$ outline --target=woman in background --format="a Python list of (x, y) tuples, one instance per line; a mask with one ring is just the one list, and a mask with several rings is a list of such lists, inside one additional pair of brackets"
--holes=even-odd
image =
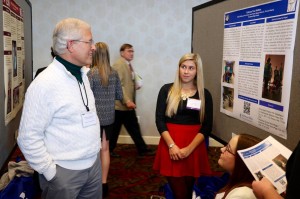
[(122, 90), (120, 80), (116, 71), (111, 68), (110, 61), (109, 50), (107, 44), (99, 42), (95, 44), (96, 49), (93, 54), (93, 60), (92, 64), (91, 69), (88, 74), (89, 79), (92, 90), (94, 94), (97, 113), (100, 121), (101, 129), (101, 136), (102, 144), (101, 153), (102, 175), (103, 197), (107, 197), (108, 191), (107, 177), (108, 175), (110, 162), (109, 143), (110, 134), (111, 134), (115, 117), (115, 100), (122, 100)]
[(212, 114), (213, 107), (211, 94), (204, 87), (202, 64), (200, 55), (189, 53), (182, 56), (179, 62), (174, 83), (164, 85), (160, 90), (157, 101), (156, 114), (156, 124), (161, 137), (158, 147), (153, 168), (155, 170), (159, 170), (162, 175), (166, 176), (173, 193), (175, 199), (185, 199), (192, 198), (193, 186), (196, 178), (202, 175), (210, 175), (211, 172), (206, 148), (205, 139), (211, 131), (212, 127)]
[(251, 173), (237, 152), (239, 150), (245, 149), (253, 146), (262, 140), (258, 138), (247, 134), (240, 134), (233, 137), (230, 141), (225, 147), (221, 148), (221, 152), (222, 152), (218, 161), (218, 164), (227, 171), (230, 175), (228, 183), (218, 192), (215, 198), (218, 199), (231, 199), (235, 198), (252, 199), (256, 199), (256, 198), (252, 190), (252, 186), (251, 185), (254, 179)]

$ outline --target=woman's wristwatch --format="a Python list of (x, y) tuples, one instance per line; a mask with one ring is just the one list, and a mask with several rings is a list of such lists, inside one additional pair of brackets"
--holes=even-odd
[(170, 149), (174, 146), (176, 145), (173, 143), (172, 142), (169, 146), (169, 150)]

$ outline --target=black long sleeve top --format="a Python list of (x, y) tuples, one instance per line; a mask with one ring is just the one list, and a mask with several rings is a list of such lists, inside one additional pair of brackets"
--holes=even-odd
[(299, 198), (299, 189), (300, 173), (300, 169), (299, 171), (300, 165), (300, 141), (289, 158), (286, 167), (286, 172), (287, 184), (286, 197), (284, 198), (289, 199)]
[[(157, 98), (156, 115), (156, 125), (158, 130), (160, 134), (165, 131), (168, 131), (166, 123), (183, 124), (189, 125), (200, 124), (199, 110), (188, 109), (186, 108), (187, 100), (181, 100), (178, 107), (177, 114), (171, 117), (166, 116), (167, 99), (169, 91), (173, 83), (169, 83), (171, 84), (166, 84), (161, 88)], [(212, 97), (209, 91), (205, 88), (205, 115), (204, 120), (201, 125), (202, 125), (201, 129), (199, 133), (201, 133), (206, 137), (211, 133), (213, 120), (213, 108)], [(199, 94), (197, 91), (194, 96), (188, 98), (199, 99)]]

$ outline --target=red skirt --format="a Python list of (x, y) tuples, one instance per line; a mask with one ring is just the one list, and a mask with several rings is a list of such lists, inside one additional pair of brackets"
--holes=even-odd
[[(189, 176), (198, 177), (204, 175), (211, 175), (211, 171), (207, 151), (205, 141), (198, 145), (195, 149), (187, 158), (180, 160), (171, 160), (169, 153), (169, 148), (161, 136), (154, 162), (153, 169), (159, 171), (161, 175), (166, 176), (178, 177)], [(194, 138), (199, 132), (201, 128), (201, 125), (184, 125), (167, 123), (167, 127), (171, 137), (179, 148), (185, 147), (191, 143)]]

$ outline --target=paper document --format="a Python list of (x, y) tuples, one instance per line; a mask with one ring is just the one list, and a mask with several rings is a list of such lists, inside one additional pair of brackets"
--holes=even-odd
[(292, 152), (292, 151), (273, 138), (274, 137), (270, 136), (265, 139), (259, 143), (252, 147), (242, 150), (237, 151), (241, 158), (244, 162), (256, 180), (260, 180), (261, 178), (265, 177), (270, 180), (277, 190), (279, 194), (280, 194), (286, 190), (287, 182), (285, 174), (286, 172), (286, 163)]

